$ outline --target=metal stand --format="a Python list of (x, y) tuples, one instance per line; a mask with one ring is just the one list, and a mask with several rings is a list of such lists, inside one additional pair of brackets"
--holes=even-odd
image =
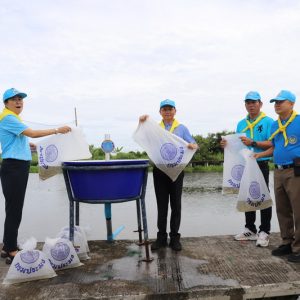
[[(73, 166), (67, 165), (63, 163), (62, 168), (69, 200), (69, 216), (70, 240), (74, 243), (74, 211), (75, 213), (76, 221), (76, 225), (79, 225), (79, 202), (94, 204), (105, 204), (105, 212), (107, 231), (107, 240), (112, 242), (113, 238), (111, 219), (111, 204), (136, 200), (137, 219), (138, 227), (137, 231), (139, 235), (139, 245), (144, 245), (145, 247), (146, 258), (143, 259), (143, 261), (150, 262), (154, 259), (150, 257), (148, 234), (147, 219), (146, 212), (145, 197), (148, 173), (148, 165), (130, 165), (108, 166)], [(72, 188), (72, 183), (70, 179), (69, 172), (84, 171), (90, 171), (105, 172), (105, 170), (118, 169), (135, 169), (140, 168), (144, 169), (143, 172), (143, 182), (140, 190), (140, 194), (135, 197), (130, 198), (126, 199), (115, 199), (111, 200), (99, 199), (92, 200), (82, 199), (78, 199), (73, 195)], [(142, 236), (142, 232), (144, 232), (144, 241)], [(74, 208), (74, 202), (76, 203)]]

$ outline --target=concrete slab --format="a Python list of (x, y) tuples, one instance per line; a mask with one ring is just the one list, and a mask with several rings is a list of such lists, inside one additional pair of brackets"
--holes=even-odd
[[(149, 263), (142, 261), (145, 256), (144, 247), (140, 247), (135, 244), (136, 241), (120, 240), (110, 243), (103, 241), (89, 241), (91, 259), (84, 262), (84, 265), (78, 268), (58, 271), (55, 278), (11, 285), (0, 285), (0, 299), (142, 299), (229, 299), (236, 300), (286, 296), (291, 299), (300, 293), (300, 265), (288, 263), (286, 258), (271, 257), (271, 252), (280, 242), (279, 234), (272, 233), (269, 248), (259, 248), (255, 246), (255, 242), (234, 242), (232, 236), (219, 236), (188, 238), (182, 238), (183, 251), (177, 253), (168, 248), (152, 253), (153, 261)], [(2, 258), (0, 262), (0, 281), (4, 279), (9, 267)]]

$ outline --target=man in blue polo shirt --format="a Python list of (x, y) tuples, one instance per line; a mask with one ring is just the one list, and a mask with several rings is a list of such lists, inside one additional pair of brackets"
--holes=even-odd
[[(246, 137), (240, 137), (243, 143), (256, 153), (262, 152), (273, 145), (268, 140), (270, 136), (271, 126), (274, 121), (260, 110), (263, 104), (261, 101), (261, 97), (259, 93), (255, 91), (249, 91), (245, 97), (245, 107), (248, 113), (248, 115), (238, 123), (236, 131), (238, 133), (246, 133)], [(271, 224), (272, 211), (272, 207), (261, 210), (261, 224), (259, 228), (259, 234), (257, 234), (257, 229), (255, 224), (256, 218), (256, 211), (245, 212), (245, 227), (242, 233), (236, 235), (234, 239), (239, 241), (246, 240), (256, 241), (256, 245), (262, 247), (267, 247), (269, 243), (269, 236)], [(269, 157), (257, 159), (257, 161), (268, 187), (269, 184), (269, 167), (268, 162), (271, 158)], [(226, 141), (222, 139), (221, 144), (222, 148), (226, 146)]]
[[(272, 134), (270, 138), (273, 144), (273, 151), (275, 167), (274, 176), (274, 189), (276, 201), (276, 208), (280, 229), (282, 244), (277, 248), (272, 251), (272, 255), (276, 256), (280, 256), (289, 254), (288, 261), (293, 262), (300, 263), (300, 203), (299, 199), (300, 191), (300, 166), (299, 162), (300, 158), (300, 116), (293, 110), (296, 99), (294, 94), (286, 90), (282, 90), (275, 98), (270, 100), (271, 103), (274, 102), (275, 111), (279, 116), (278, 120), (273, 123), (271, 130)], [(270, 154), (271, 149), (265, 152), (266, 155)]]

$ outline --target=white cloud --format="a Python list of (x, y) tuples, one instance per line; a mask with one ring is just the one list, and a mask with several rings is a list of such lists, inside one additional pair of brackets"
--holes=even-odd
[(179, 119), (187, 125), (195, 135), (225, 130), (234, 130), (238, 120), (244, 116), (243, 98), (248, 90), (258, 90), (264, 98), (264, 111), (275, 117), (272, 105), (267, 101), (282, 89), (290, 89), (300, 97), (298, 79), (299, 59), (300, 3), (296, 1), (272, 1), (264, 0), (242, 1), (236, 0), (222, 1), (186, 0), (139, 0), (117, 1), (86, 0), (42, 1), (32, 0), (28, 1), (4, 1), (0, 9), (0, 34), (2, 41), (0, 52), (0, 87), (2, 91), (12, 86), (29, 93), (23, 116), (26, 120), (52, 124), (68, 122), (74, 117), (74, 107), (78, 108), (79, 122), (87, 134), (89, 142), (96, 144), (103, 135), (110, 131), (113, 138), (128, 149), (136, 147), (131, 137), (139, 115), (147, 113), (157, 119), (159, 102), (165, 98), (172, 98), (177, 101)]

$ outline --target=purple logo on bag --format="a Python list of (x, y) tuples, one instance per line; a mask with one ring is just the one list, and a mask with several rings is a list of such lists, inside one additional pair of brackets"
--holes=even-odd
[(59, 242), (55, 244), (54, 248), (51, 249), (51, 255), (55, 260), (60, 261), (65, 260), (68, 256), (70, 252), (70, 248), (67, 244), (62, 242)]
[(31, 264), (37, 261), (39, 257), (40, 256), (39, 251), (35, 250), (29, 250), (25, 252), (20, 254), (21, 259), (24, 263)]
[(52, 144), (48, 146), (47, 147), (45, 150), (45, 158), (47, 162), (52, 162), (56, 160), (58, 156), (58, 150), (56, 146)]
[(252, 182), (251, 183), (249, 189), (249, 193), (252, 198), (255, 199), (259, 199), (261, 195), (260, 190), (260, 184), (258, 182), (254, 181)]
[(170, 161), (174, 159), (176, 157), (177, 153), (177, 148), (171, 143), (166, 143), (164, 144), (163, 144), (160, 150), (161, 155), (164, 160)]
[(240, 181), (241, 180), (244, 169), (244, 166), (242, 165), (236, 165), (232, 168), (231, 173), (232, 178), (236, 180), (236, 181)]

